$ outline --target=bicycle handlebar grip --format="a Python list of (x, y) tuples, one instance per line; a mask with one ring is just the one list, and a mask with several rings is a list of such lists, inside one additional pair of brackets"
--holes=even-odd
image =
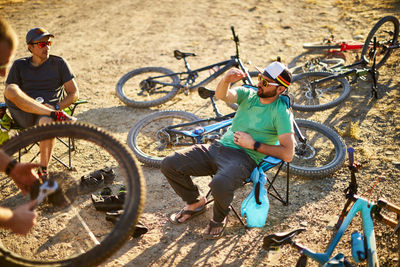
[(231, 30), (234, 37), (237, 36), (235, 34), (234, 27), (235, 26), (231, 26)]
[(354, 160), (354, 150), (355, 152), (354, 148), (350, 147), (347, 149), (349, 160), (350, 167), (351, 166), (353, 166)]

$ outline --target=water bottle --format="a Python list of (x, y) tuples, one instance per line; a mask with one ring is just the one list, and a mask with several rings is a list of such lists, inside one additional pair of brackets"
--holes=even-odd
[(363, 236), (360, 232), (356, 231), (354, 232), (353, 232), (351, 236), (352, 252), (352, 256), (355, 262), (359, 263), (364, 260), (366, 259), (366, 253), (364, 240)]

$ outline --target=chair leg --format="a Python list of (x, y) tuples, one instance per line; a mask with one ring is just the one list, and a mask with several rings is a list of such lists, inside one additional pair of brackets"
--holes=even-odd
[(269, 185), (267, 189), (268, 194), (280, 201), (284, 206), (288, 205), (289, 201), (289, 175), (287, 171), (287, 177), (286, 196), (286, 200), (285, 200), (273, 185), (283, 166), (284, 162), (282, 162), (279, 167), (277, 171), (272, 180), (270, 180), (267, 176), (267, 180)]
[[(229, 205), (230, 210), (232, 210), (237, 218), (240, 222), (243, 227), (244, 227), (245, 231), (247, 231), (247, 226), (244, 222), (241, 217), (236, 211), (232, 205)], [(208, 198), (211, 194), (211, 190), (210, 189), (206, 195), (206, 199), (208, 199)], [(204, 204), (207, 205), (215, 200), (213, 199), (209, 199), (211, 200), (206, 200), (208, 201)]]

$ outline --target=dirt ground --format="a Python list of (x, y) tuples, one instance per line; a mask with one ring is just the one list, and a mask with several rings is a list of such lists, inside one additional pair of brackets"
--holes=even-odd
[[(76, 75), (81, 97), (90, 102), (79, 108), (77, 116), (79, 120), (97, 125), (113, 133), (122, 143), (126, 143), (128, 131), (140, 118), (157, 110), (180, 109), (194, 113), (200, 117), (208, 114), (208, 102), (200, 99), (196, 93), (186, 96), (182, 94), (162, 106), (146, 109), (136, 109), (125, 106), (115, 95), (115, 85), (122, 75), (136, 68), (147, 66), (161, 66), (177, 71), (183, 68), (182, 62), (175, 59), (172, 52), (177, 49), (187, 52), (195, 52), (198, 56), (190, 59), (191, 67), (198, 67), (226, 59), (234, 54), (234, 44), (231, 40), (230, 26), (234, 25), (240, 40), (241, 57), (251, 71), (254, 65), (265, 66), (279, 55), (287, 65), (297, 56), (305, 52), (301, 45), (305, 42), (318, 41), (333, 34), (337, 39), (365, 38), (374, 24), (385, 15), (399, 16), (400, 2), (396, 0), (368, 1), (334, 0), (321, 1), (313, 0), (262, 1), (252, 0), (157, 1), (121, 0), (108, 1), (96, 0), (54, 0), (8, 1), (0, 0), (0, 15), (6, 18), (17, 32), (20, 42), (15, 58), (28, 55), (24, 42), (26, 33), (30, 28), (42, 26), (55, 35), (52, 53), (67, 59)], [(141, 238), (130, 240), (101, 266), (294, 266), (300, 254), (289, 246), (268, 253), (261, 248), (263, 237), (270, 233), (304, 227), (308, 230), (297, 237), (298, 241), (316, 251), (323, 252), (332, 234), (331, 223), (344, 205), (344, 190), (348, 184), (349, 171), (344, 167), (332, 176), (317, 180), (291, 176), (290, 206), (284, 206), (272, 199), (266, 226), (260, 229), (252, 229), (245, 233), (234, 216), (230, 215), (225, 235), (217, 241), (202, 240), (201, 234), (212, 214), (211, 210), (187, 223), (177, 226), (168, 222), (167, 215), (181, 208), (184, 204), (173, 192), (158, 169), (142, 166), (147, 185), (147, 200), (142, 219), (149, 227), (149, 232)], [(313, 119), (331, 126), (341, 134), (347, 145), (355, 148), (363, 168), (359, 176), (359, 193), (368, 191), (382, 172), (388, 177), (376, 186), (370, 197), (375, 200), (381, 196), (400, 205), (399, 182), (400, 159), (399, 154), (400, 134), (399, 117), (399, 50), (395, 53), (379, 71), (380, 100), (370, 99), (371, 83), (367, 81), (353, 85), (351, 94), (345, 103), (331, 110), (310, 114), (297, 112), (295, 116)], [(382, 266), (395, 266), (399, 264), (396, 240), (388, 226), (377, 223), (376, 230), (379, 258)], [(334, 255), (340, 251), (350, 257), (350, 233), (361, 225), (357, 221), (346, 233)], [(237, 193), (234, 203), (237, 208), (250, 190), (248, 186)], [(207, 177), (195, 178), (203, 191), (207, 191)], [(344, 53), (349, 62), (355, 57), (353, 53)], [(311, 266), (316, 266), (315, 262), (309, 261)]]

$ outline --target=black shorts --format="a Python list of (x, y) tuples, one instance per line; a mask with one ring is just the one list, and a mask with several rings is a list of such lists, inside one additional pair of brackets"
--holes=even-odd
[(13, 119), (20, 127), (25, 128), (31, 127), (37, 124), (38, 124), (39, 119), (43, 117), (48, 117), (50, 116), (42, 115), (38, 115), (30, 113), (23, 111), (20, 109), (13, 103), (5, 98), (5, 103)]

